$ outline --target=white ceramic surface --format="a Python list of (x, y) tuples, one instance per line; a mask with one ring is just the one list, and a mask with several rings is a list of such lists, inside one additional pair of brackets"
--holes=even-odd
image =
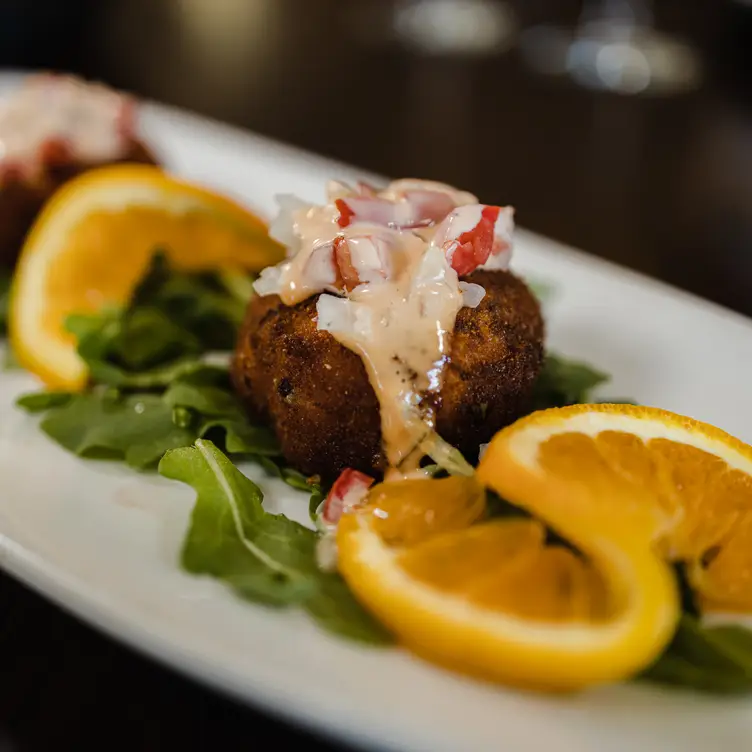
[[(326, 635), (297, 613), (272, 611), (236, 600), (220, 583), (183, 574), (176, 562), (194, 497), (188, 488), (151, 475), (140, 475), (118, 465), (77, 459), (50, 442), (37, 429), (35, 420), (12, 407), (14, 396), (36, 386), (27, 374), (0, 373), (0, 566), (82, 618), (144, 652), (215, 687), (281, 715), (371, 749), (443, 752), (518, 750), (570, 752), (709, 752), (744, 752), (752, 740), (752, 700), (708, 698), (642, 686), (615, 687), (568, 699), (543, 697), (490, 687), (432, 668), (402, 652), (361, 649)], [(605, 394), (630, 397), (709, 421), (752, 442), (750, 375), (752, 368), (752, 324), (742, 317), (524, 231), (518, 231), (514, 268), (556, 284), (557, 290), (547, 312), (550, 345), (570, 356), (582, 357), (615, 374)], [(273, 210), (273, 193), (290, 191), (316, 200), (327, 177), (351, 178), (362, 173), (175, 110), (149, 105), (145, 108), (143, 130), (175, 172), (224, 190), (267, 213)], [(265, 490), (268, 506), (305, 521), (307, 498), (249, 468)], [(17, 81), (12, 75), (0, 79), (0, 94)]]

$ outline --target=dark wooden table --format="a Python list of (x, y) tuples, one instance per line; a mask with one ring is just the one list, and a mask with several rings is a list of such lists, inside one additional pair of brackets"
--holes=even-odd
[[(657, 25), (691, 40), (703, 58), (705, 73), (701, 87), (677, 97), (651, 98), (598, 93), (535, 74), (526, 67), (517, 49), (477, 58), (423, 56), (383, 39), (391, 2), (317, 0), (127, 0), (42, 0), (0, 4), (0, 65), (68, 68), (153, 98), (201, 112), (388, 175), (430, 177), (454, 183), (481, 196), (484, 201), (514, 203), (519, 224), (668, 281), (743, 312), (752, 315), (752, 15), (727, 0), (657, 0)], [(211, 693), (110, 641), (7, 578), (0, 576), (0, 666), (0, 750), (115, 748), (156, 751), (173, 744), (183, 750), (237, 746), (266, 749), (270, 732), (276, 745), (312, 750), (334, 747)], [(564, 0), (512, 3), (524, 28), (543, 21), (573, 22), (581, 4)]]

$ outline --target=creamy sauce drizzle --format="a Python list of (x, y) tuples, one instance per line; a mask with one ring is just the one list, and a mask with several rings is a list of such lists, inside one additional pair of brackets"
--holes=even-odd
[(365, 284), (355, 288), (347, 299), (324, 294), (318, 300), (319, 328), (328, 331), (339, 341), (360, 355), (380, 404), (383, 442), (389, 467), (404, 473), (417, 468), (422, 455), (420, 444), (434, 424), (433, 410), (422, 398), (440, 389), (442, 368), (450, 349), (450, 338), (456, 315), (463, 303), (456, 273), (448, 267), (438, 249), (424, 253), (422, 244), (416, 237), (417, 242), (404, 242), (407, 257), (403, 272), (391, 283)]
[[(317, 328), (330, 332), (339, 342), (360, 355), (380, 404), (383, 445), (389, 467), (387, 477), (414, 475), (424, 454), (422, 445), (434, 428), (435, 417), (430, 396), (441, 389), (443, 367), (449, 355), (456, 316), (463, 305), (477, 305), (486, 292), (479, 286), (461, 282), (451, 263), (452, 239), (473, 228), (482, 215), (475, 196), (440, 183), (424, 181), (396, 181), (375, 196), (364, 213), (385, 211), (408, 224), (414, 212), (404, 196), (423, 201), (438, 193), (445, 204), (447, 194), (455, 207), (467, 207), (457, 216), (409, 227), (380, 224), (358, 218), (357, 210), (351, 222), (342, 228), (341, 211), (335, 200), (354, 196), (352, 189), (338, 183), (330, 184), (327, 205), (313, 207), (286, 196), (281, 203), (284, 210), (272, 226), (272, 234), (289, 246), (288, 260), (264, 270), (255, 285), (258, 294), (278, 294), (286, 305), (293, 305), (319, 292)], [(488, 268), (504, 268), (509, 258), (506, 251), (488, 259)], [(343, 279), (354, 278), (355, 285), (343, 288)], [(347, 250), (344, 266), (340, 254), (345, 241)], [(351, 204), (358, 207), (358, 198), (352, 198)], [(385, 206), (384, 199), (396, 205)]]
[(0, 165), (10, 165), (25, 173), (31, 173), (41, 168), (41, 148), (52, 140), (63, 142), (73, 158), (83, 161), (108, 161), (122, 156), (127, 148), (126, 132), (131, 125), (130, 119), (132, 103), (129, 98), (102, 85), (88, 83), (71, 76), (41, 74), (28, 77), (22, 87), (0, 104)]

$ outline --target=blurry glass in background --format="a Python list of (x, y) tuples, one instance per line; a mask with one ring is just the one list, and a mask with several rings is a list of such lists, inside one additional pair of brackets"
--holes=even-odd
[(393, 25), (396, 36), (403, 44), (425, 53), (472, 55), (505, 52), (516, 41), (517, 27), (517, 18), (508, 4), (491, 0), (397, 0), (394, 7)]
[(369, 2), (353, 2), (349, 8), (349, 27), (361, 41), (376, 45), (395, 43), (416, 54), (430, 56), (473, 57), (500, 54), (511, 48), (517, 41), (518, 19), (510, 3), (499, 0), (373, 0)]
[(579, 85), (626, 94), (652, 94), (669, 95), (698, 88), (702, 73), (698, 52), (689, 43), (658, 31), (654, 25), (652, 2), (648, 0), (586, 0), (575, 28), (541, 25), (527, 30), (521, 38), (521, 50), (528, 64), (538, 72), (551, 75), (568, 75)]

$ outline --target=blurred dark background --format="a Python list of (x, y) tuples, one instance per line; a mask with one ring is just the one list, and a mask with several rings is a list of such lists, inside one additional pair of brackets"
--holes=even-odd
[[(752, 6), (749, 0), (519, 0), (105, 0), (4, 0), (0, 5), (0, 66), (68, 69), (151, 98), (188, 108), (390, 176), (409, 175), (442, 179), (472, 190), (486, 201), (514, 203), (519, 224), (667, 280), (742, 311), (752, 314)], [(633, 23), (642, 23), (689, 49), (689, 62), (667, 49), (654, 52), (652, 68), (658, 78), (662, 67), (691, 79), (667, 89), (644, 84), (644, 61), (631, 59), (623, 94), (600, 81), (584, 86), (565, 72), (550, 76), (539, 71), (562, 63), (545, 59), (557, 46), (542, 25), (579, 26), (581, 36), (587, 20), (625, 21), (631, 14)]]
[[(242, 126), (386, 175), (436, 178), (470, 189), (487, 202), (512, 202), (523, 226), (663, 279), (752, 315), (752, 5), (749, 0), (591, 0), (515, 0), (49, 0), (0, 0), (0, 67), (67, 70)], [(329, 748), (217, 697), (129, 653), (1, 576), (0, 597), (5, 615), (0, 641), (4, 679), (0, 697), (0, 749), (88, 749), (102, 738), (92, 728), (94, 718), (109, 727), (108, 748), (144, 749), (217, 747), (242, 735), (251, 747), (269, 730), (277, 742), (299, 749)]]

